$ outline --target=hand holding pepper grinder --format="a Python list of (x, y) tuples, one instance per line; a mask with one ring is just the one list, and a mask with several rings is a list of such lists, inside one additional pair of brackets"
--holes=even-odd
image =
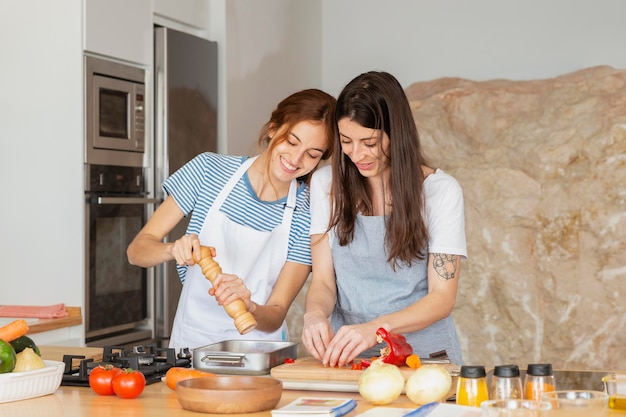
[[(224, 306), (224, 308), (230, 317), (234, 318), (234, 323), (239, 333), (243, 335), (256, 328), (257, 323), (252, 314), (248, 312), (244, 302), (240, 299)], [(220, 266), (213, 258), (215, 255), (215, 248), (205, 246), (201, 246), (201, 259), (197, 262), (200, 266), (205, 277), (213, 283), (218, 274), (222, 273), (222, 270)]]

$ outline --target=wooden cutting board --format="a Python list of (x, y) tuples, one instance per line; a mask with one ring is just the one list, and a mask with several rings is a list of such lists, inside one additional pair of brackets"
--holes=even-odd
[[(312, 357), (305, 357), (296, 360), (293, 364), (283, 364), (272, 368), (270, 372), (271, 376), (278, 379), (295, 380), (322, 381), (358, 381), (363, 371), (359, 370), (352, 370), (351, 366), (337, 367), (326, 367), (322, 365), (320, 361)], [(415, 370), (408, 367), (401, 367), (400, 369), (407, 379)], [(456, 365), (446, 364), (444, 366), (451, 372), (458, 368)]]
[[(358, 381), (364, 370), (352, 370), (351, 366), (337, 367), (332, 368), (323, 366), (318, 360), (312, 357), (305, 357), (296, 360), (293, 364), (282, 364), (272, 368), (270, 372), (271, 376), (282, 381), (284, 389), (293, 390), (307, 390), (341, 392), (358, 392)], [(441, 364), (452, 374), (452, 384), (449, 396), (453, 395), (456, 390), (456, 384), (459, 366), (451, 364)], [(408, 367), (401, 367), (400, 369), (406, 379), (415, 371)]]

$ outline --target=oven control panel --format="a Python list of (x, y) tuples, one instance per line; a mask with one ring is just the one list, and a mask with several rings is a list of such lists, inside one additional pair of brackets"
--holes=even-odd
[(145, 184), (143, 168), (138, 167), (101, 165), (88, 164), (86, 170), (86, 192), (111, 193), (138, 194), (144, 193), (145, 189)]

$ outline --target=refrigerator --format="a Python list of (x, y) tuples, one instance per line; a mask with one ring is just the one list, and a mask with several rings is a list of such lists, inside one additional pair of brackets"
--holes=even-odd
[[(179, 31), (164, 27), (154, 27), (154, 121), (155, 125), (154, 136), (154, 185), (157, 201), (162, 202), (165, 197), (162, 187), (163, 181), (188, 161), (201, 152), (217, 150), (217, 104), (218, 88), (217, 43)], [(174, 262), (173, 261), (155, 267), (154, 292), (154, 328), (157, 344), (167, 348), (182, 286)], [(166, 241), (174, 241), (185, 234), (189, 216), (179, 223), (166, 238)]]

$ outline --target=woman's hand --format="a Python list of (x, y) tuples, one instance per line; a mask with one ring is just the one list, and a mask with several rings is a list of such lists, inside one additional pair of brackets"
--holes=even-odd
[(195, 265), (201, 255), (200, 242), (198, 235), (193, 234), (183, 236), (174, 242), (173, 246), (171, 248), (171, 254), (177, 264), (191, 266)]
[(235, 275), (222, 273), (217, 275), (209, 292), (210, 294), (215, 296), (219, 305), (227, 305), (239, 299), (243, 300), (248, 311), (252, 313), (254, 312), (256, 306), (251, 299), (251, 291), (246, 286), (242, 279)]
[(305, 313), (303, 319), (303, 326), (301, 338), (303, 344), (307, 350), (312, 356), (321, 361), (323, 358), (328, 345), (333, 337), (334, 333), (329, 321), (321, 312), (312, 312), (310, 313)]
[(356, 325), (345, 325), (340, 328), (332, 339), (326, 350), (322, 359), (322, 363), (331, 367), (338, 366), (340, 367), (352, 362), (360, 353), (377, 344), (376, 331), (380, 326), (370, 322)]

